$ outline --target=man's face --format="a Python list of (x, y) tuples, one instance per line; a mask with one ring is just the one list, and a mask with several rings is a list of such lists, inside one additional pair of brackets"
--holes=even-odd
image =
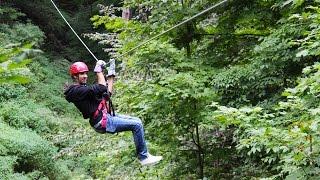
[(77, 78), (78, 83), (81, 84), (86, 84), (87, 83), (87, 79), (88, 77), (87, 72), (82, 72), (78, 74), (76, 80)]

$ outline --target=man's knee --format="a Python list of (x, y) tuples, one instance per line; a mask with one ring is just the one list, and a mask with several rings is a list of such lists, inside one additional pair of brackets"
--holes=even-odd
[(138, 118), (135, 120), (135, 128), (138, 129), (143, 129), (143, 125), (142, 121)]
[(135, 119), (139, 124), (143, 124), (141, 119), (136, 117), (136, 119)]

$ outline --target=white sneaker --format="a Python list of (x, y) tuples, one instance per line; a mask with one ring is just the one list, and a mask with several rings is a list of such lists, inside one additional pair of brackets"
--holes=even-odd
[(148, 153), (148, 157), (146, 159), (142, 160), (140, 160), (141, 165), (151, 165), (156, 164), (161, 160), (162, 160), (163, 157), (161, 156), (154, 156)]

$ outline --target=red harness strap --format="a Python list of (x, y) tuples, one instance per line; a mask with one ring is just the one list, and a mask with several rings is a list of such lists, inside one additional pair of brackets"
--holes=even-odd
[(99, 105), (98, 106), (97, 110), (95, 112), (93, 117), (95, 118), (98, 114), (100, 110), (102, 110), (106, 108), (106, 102), (104, 98), (103, 98)]
[(97, 123), (100, 123), (103, 128), (106, 128), (107, 116), (108, 109), (108, 105), (106, 103), (106, 99), (105, 101), (104, 97), (98, 106), (97, 110), (95, 112), (93, 117), (96, 118), (98, 115), (100, 110), (101, 111), (102, 111), (103, 114), (101, 120)]

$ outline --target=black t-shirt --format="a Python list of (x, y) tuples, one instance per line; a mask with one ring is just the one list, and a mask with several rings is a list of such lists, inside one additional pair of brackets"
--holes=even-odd
[(108, 91), (107, 87), (103, 85), (99, 84), (95, 84), (90, 86), (82, 85), (71, 85), (64, 93), (66, 100), (75, 104), (75, 105), (80, 111), (85, 119), (92, 117), (94, 112), (97, 110), (98, 106), (102, 99), (102, 95), (103, 93)]

